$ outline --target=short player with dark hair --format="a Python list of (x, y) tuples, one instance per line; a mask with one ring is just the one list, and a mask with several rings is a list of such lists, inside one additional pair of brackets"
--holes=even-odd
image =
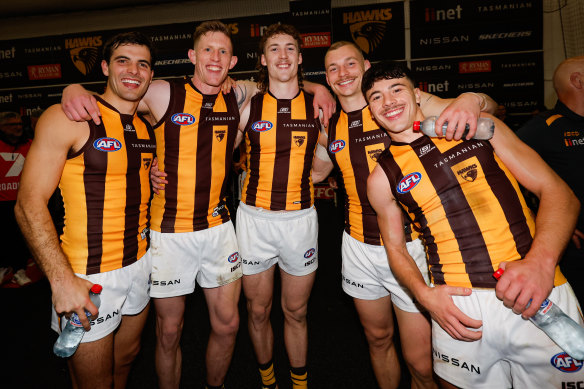
[[(526, 319), (536, 312), (547, 297), (580, 324), (584, 323), (575, 295), (559, 269), (558, 262), (573, 232), (580, 204), (569, 188), (534, 151), (521, 142), (504, 123), (493, 117), (495, 128), (493, 139), (454, 141), (428, 137), (413, 130), (414, 121), (425, 120), (419, 106), (420, 92), (414, 85), (404, 64), (389, 62), (373, 66), (363, 76), (363, 91), (375, 120), (387, 130), (392, 142), (389, 148), (383, 153), (368, 180), (367, 195), (375, 211), (391, 268), (397, 278), (432, 315), (432, 336), (434, 368), (444, 387), (485, 388), (520, 387), (563, 387), (566, 380), (583, 381), (584, 370), (567, 374), (563, 372), (567, 356), (550, 338)], [(427, 285), (405, 247), (403, 224), (404, 213), (422, 234), (427, 252), (432, 284)], [(535, 221), (522, 196), (518, 182), (541, 199), (540, 210)], [(492, 273), (500, 267), (506, 270), (498, 282)]]

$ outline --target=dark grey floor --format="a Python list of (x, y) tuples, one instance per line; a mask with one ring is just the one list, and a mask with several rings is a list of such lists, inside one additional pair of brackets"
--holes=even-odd
[[(309, 352), (308, 359), (310, 387), (314, 389), (373, 389), (377, 388), (371, 367), (365, 338), (351, 299), (342, 292), (340, 280), (340, 253), (342, 221), (332, 202), (317, 201), (320, 227), (319, 244), (319, 269), (309, 305)], [(0, 388), (51, 388), (68, 389), (70, 385), (66, 364), (51, 353), (52, 345), (57, 335), (49, 329), (50, 305), (50, 289), (48, 283), (44, 280), (25, 288), (17, 289), (0, 289), (0, 305), (2, 309), (2, 354)], [(198, 290), (188, 298), (184, 330), (182, 339), (183, 369), (181, 388), (202, 389), (204, 377), (204, 352), (209, 330), (209, 323), (203, 294)], [(243, 295), (240, 302), (241, 324), (233, 359), (226, 381), (227, 389), (258, 389), (260, 383), (252, 347), (247, 331), (247, 314)], [(151, 311), (143, 336), (143, 345), (129, 378), (128, 389), (157, 388), (154, 364), (154, 317)], [(279, 302), (279, 296), (275, 294), (272, 321), (275, 333), (275, 367), (281, 389), (290, 389), (287, 359), (284, 348), (282, 332), (282, 318)], [(409, 388), (409, 378), (402, 365), (403, 376), (400, 388)]]

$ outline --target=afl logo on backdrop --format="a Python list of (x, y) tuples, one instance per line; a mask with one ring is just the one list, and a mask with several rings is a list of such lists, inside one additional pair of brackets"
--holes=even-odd
[(195, 123), (195, 117), (187, 113), (176, 113), (171, 117), (171, 121), (176, 124), (180, 126), (184, 126), (189, 125)]
[(105, 138), (100, 138), (94, 141), (93, 145), (96, 150), (107, 152), (112, 152), (120, 150), (122, 146), (121, 142), (114, 138), (104, 137)]
[(398, 193), (403, 194), (407, 193), (413, 189), (420, 181), (422, 177), (421, 173), (417, 172), (415, 172), (407, 175), (398, 183), (397, 188)]

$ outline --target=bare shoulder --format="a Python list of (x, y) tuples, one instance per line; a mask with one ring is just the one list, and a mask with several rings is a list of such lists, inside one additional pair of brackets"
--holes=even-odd
[(258, 92), (257, 83), (250, 80), (237, 80), (234, 89), (234, 91), (238, 105), (240, 109), (244, 107), (251, 98), (254, 95)]
[(35, 129), (35, 136), (33, 141), (37, 143), (41, 142), (61, 147), (66, 147), (71, 148), (87, 139), (89, 132), (89, 126), (87, 122), (77, 122), (69, 120), (62, 109), (60, 104), (55, 104), (44, 111), (39, 120)]
[(139, 112), (152, 115), (156, 120), (160, 120), (166, 111), (170, 101), (170, 83), (165, 80), (154, 80), (150, 85), (139, 106)]
[(68, 128), (81, 127), (78, 125), (87, 126), (87, 122), (77, 122), (69, 120), (61, 107), (61, 104), (55, 104), (46, 109), (40, 117), (35, 131), (57, 131), (62, 127)]

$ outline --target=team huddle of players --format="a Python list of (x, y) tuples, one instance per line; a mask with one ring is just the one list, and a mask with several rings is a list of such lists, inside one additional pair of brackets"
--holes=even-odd
[[(302, 81), (300, 37), (294, 26), (276, 24), (266, 29), (260, 43), (259, 82), (224, 82), (236, 62), (228, 28), (216, 21), (202, 23), (194, 33), (194, 47), (187, 52), (195, 71), (191, 78), (152, 81), (153, 49), (148, 39), (139, 33), (121, 33), (105, 44), (102, 70), (108, 81), (104, 94), (95, 97), (76, 84), (65, 89), (62, 104), (51, 107), (42, 115), (24, 167), (16, 209), (17, 219), (35, 257), (50, 281), (54, 303), (53, 328), (58, 331), (65, 326), (61, 316), (77, 313), (86, 329), (91, 328), (84, 312), (99, 314), (87, 295), (94, 282), (103, 286), (99, 316), (121, 311), (113, 320), (96, 321), (69, 363), (74, 387), (125, 387), (131, 364), (138, 351), (151, 297), (156, 311), (156, 366), (159, 388), (179, 388), (182, 360), (180, 344), (186, 299), (197, 283), (203, 288), (212, 325), (206, 352), (206, 388), (222, 388), (232, 358), (239, 322), (238, 302), (243, 288), (248, 310), (248, 327), (264, 389), (278, 387), (272, 360), (274, 339), (270, 318), (276, 268), (280, 274), (285, 343), (293, 388), (307, 388), (307, 305), (318, 265), (317, 226), (313, 183), (325, 179), (335, 166), (342, 176), (347, 195), (342, 250), (342, 288), (352, 296), (368, 340), (372, 365), (380, 388), (397, 388), (401, 371), (393, 340), (394, 313), (400, 330), (402, 350), (414, 387), (537, 387), (543, 382), (559, 388), (565, 375), (548, 361), (562, 351), (519, 314), (529, 318), (547, 296), (582, 324), (578, 303), (556, 264), (574, 229), (577, 201), (566, 185), (499, 120), (491, 141), (470, 140), (482, 111), (492, 111), (495, 102), (483, 94), (465, 93), (450, 101), (419, 92), (406, 65), (395, 63), (369, 64), (354, 44), (340, 41), (331, 46), (324, 59), (327, 81), (343, 109), (331, 116), (336, 103), (324, 86)], [(226, 204), (227, 180), (235, 148), (245, 145), (246, 173), (234, 228)], [(45, 204), (58, 184), (63, 196), (66, 224), (59, 241)], [(429, 138), (413, 131), (413, 122), (432, 115), (440, 116), (436, 126), (449, 125), (445, 138)], [(518, 182), (541, 198), (540, 211), (534, 220), (520, 193)], [(497, 284), (491, 274), (501, 266), (506, 272)], [(466, 139), (459, 139), (466, 124), (472, 129)], [(473, 180), (456, 172), (474, 169)], [(474, 368), (461, 370), (455, 359)], [(580, 371), (569, 378), (583, 380)]]

